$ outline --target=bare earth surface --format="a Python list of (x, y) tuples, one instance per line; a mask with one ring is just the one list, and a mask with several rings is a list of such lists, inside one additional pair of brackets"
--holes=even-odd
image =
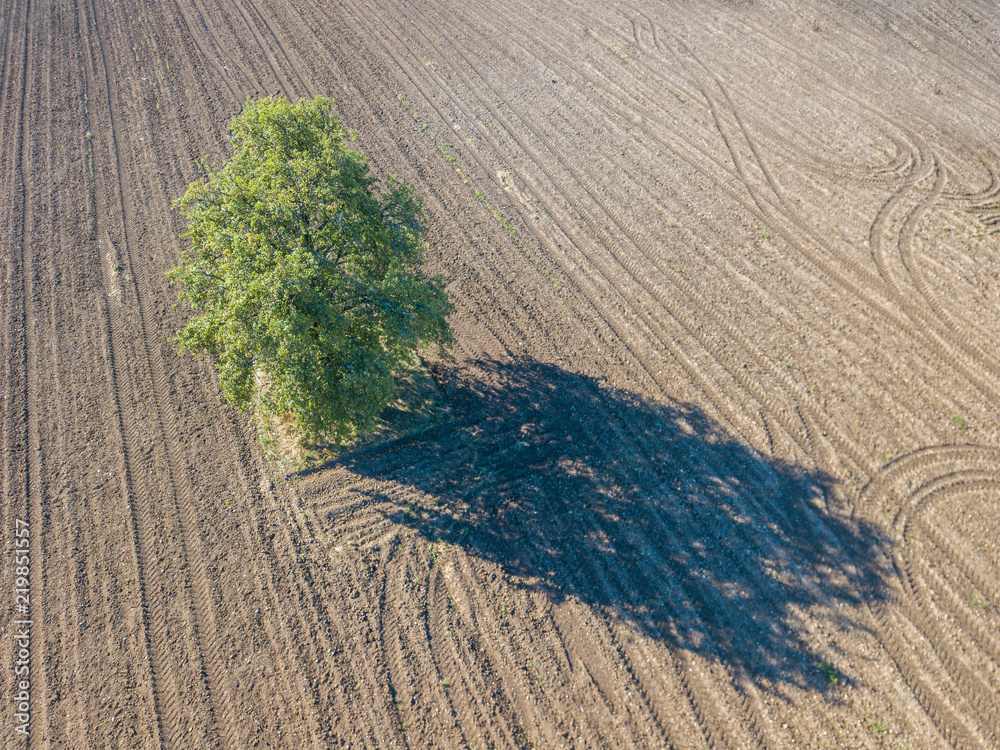
[[(0, 0), (0, 386), (2, 390), (0, 748), (94, 748), (1000, 748), (1000, 10), (993, 0), (763, 0), (755, 2), (524, 0)], [(242, 416), (224, 404), (210, 363), (177, 355), (168, 339), (185, 320), (163, 273), (179, 261), (181, 218), (169, 202), (227, 153), (227, 124), (249, 95), (330, 95), (382, 176), (397, 173), (426, 197), (432, 270), (447, 274), (456, 303), (454, 357), (430, 361), (452, 419), (414, 438), (296, 475), (266, 459)], [(30, 524), (30, 740), (16, 733), (15, 527)]]

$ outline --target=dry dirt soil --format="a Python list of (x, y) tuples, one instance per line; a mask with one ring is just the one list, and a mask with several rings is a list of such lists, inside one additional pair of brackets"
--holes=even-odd
[[(1000, 748), (1000, 10), (994, 0), (621, 0), (0, 0), (0, 369), (2, 434), (0, 728), (3, 748), (866, 748)], [(426, 197), (432, 270), (446, 274), (456, 303), (454, 352), (428, 361), (452, 418), (429, 431), (298, 474), (267, 459), (243, 416), (224, 404), (210, 362), (177, 355), (169, 339), (186, 318), (163, 274), (180, 260), (182, 220), (170, 201), (228, 153), (228, 123), (249, 96), (331, 96), (381, 176), (397, 173)], [(30, 617), (30, 739), (15, 732), (19, 620)], [(30, 526), (30, 614), (16, 612), (15, 528)]]

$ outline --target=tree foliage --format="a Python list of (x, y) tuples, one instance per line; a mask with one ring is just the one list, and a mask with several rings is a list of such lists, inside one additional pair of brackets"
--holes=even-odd
[(453, 310), (441, 277), (428, 277), (422, 269), (425, 225), (421, 202), (410, 187), (391, 177), (383, 186), (370, 172), (367, 157), (347, 144), (357, 138), (330, 114), (331, 102), (324, 98), (296, 101), (268, 98), (249, 102), (231, 124), (233, 157), (223, 168), (190, 185), (177, 203), (187, 215), (190, 247), (169, 277), (183, 286), (179, 294), (199, 313), (177, 335), (180, 350), (211, 355), (217, 360), (222, 389), (234, 404), (289, 419), (306, 438), (344, 439), (371, 426), (395, 394), (395, 373), (422, 345), (451, 343), (447, 315)]

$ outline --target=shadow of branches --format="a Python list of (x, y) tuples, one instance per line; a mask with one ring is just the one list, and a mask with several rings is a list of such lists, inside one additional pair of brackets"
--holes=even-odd
[(735, 674), (780, 692), (783, 685), (793, 684), (817, 690), (830, 687), (803, 627), (804, 618), (825, 619), (830, 630), (862, 627), (846, 614), (853, 605), (882, 596), (884, 536), (875, 528), (828, 512), (825, 498), (832, 486), (831, 477), (763, 456), (735, 438), (693, 405), (654, 403), (633, 394), (605, 388), (597, 380), (527, 359), (504, 363), (488, 361), (436, 374), (456, 419), (450, 430), (346, 460), (355, 473), (412, 484), (432, 500), (424, 505), (389, 505), (382, 511), (394, 521), (414, 527), (430, 539), (451, 542), (484, 559), (497, 562), (521, 584), (544, 592), (555, 601), (573, 596), (647, 636), (725, 663)]

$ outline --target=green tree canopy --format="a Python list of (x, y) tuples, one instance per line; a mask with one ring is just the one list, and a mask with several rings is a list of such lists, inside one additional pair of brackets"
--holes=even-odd
[(187, 215), (190, 246), (169, 278), (183, 285), (180, 296), (199, 312), (176, 336), (181, 350), (212, 355), (217, 361), (222, 389), (230, 400), (242, 408), (263, 409), (263, 416), (288, 416), (303, 437), (341, 440), (370, 427), (395, 394), (395, 373), (422, 345), (450, 343), (451, 335), (446, 319), (452, 308), (441, 277), (429, 277), (422, 271), (424, 218), (420, 198), (393, 177), (383, 186), (369, 172), (368, 157), (346, 145), (357, 138), (330, 114), (331, 102), (324, 98), (296, 101), (267, 98), (249, 102), (231, 124), (234, 158), (221, 169), (192, 184), (177, 202)]

